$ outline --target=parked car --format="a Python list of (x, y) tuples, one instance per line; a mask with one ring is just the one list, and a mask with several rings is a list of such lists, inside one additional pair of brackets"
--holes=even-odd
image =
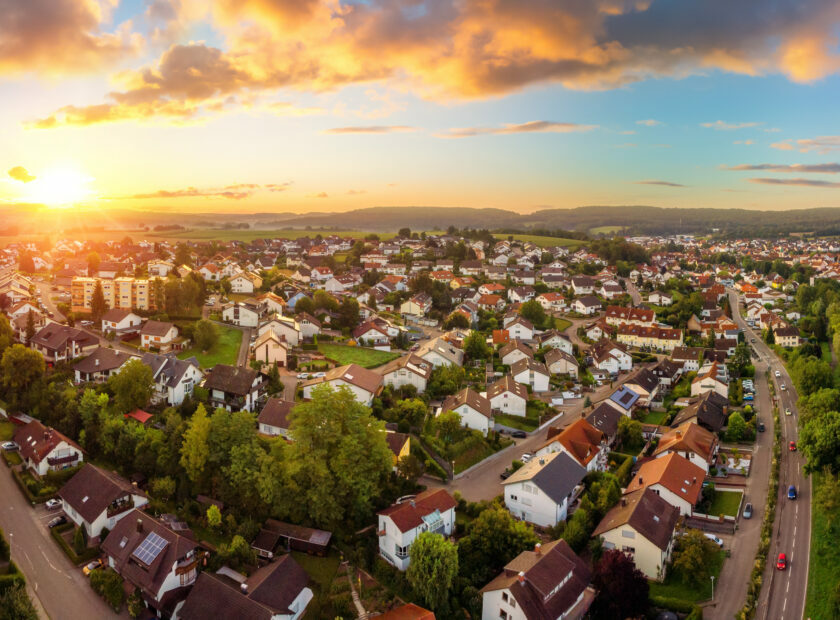
[(794, 441), (790, 441), (789, 444), (789, 450), (792, 451), (796, 451), (796, 442)]
[(776, 370), (775, 373), (774, 373), (777, 378), (781, 376), (781, 374), (779, 370)]
[(106, 564), (103, 559), (97, 559), (92, 561), (83, 567), (83, 574), (88, 577), (93, 571), (102, 567)]
[(512, 475), (513, 471), (510, 469), (505, 469), (500, 475), (501, 480), (505, 480)]
[(516, 438), (526, 438), (528, 434), (524, 431), (520, 430), (516, 430), (511, 432), (511, 437)]
[(795, 485), (790, 485), (788, 489), (787, 495), (788, 499), (793, 500), (797, 499), (797, 493)]
[(753, 511), (753, 509), (752, 504), (748, 502), (747, 504), (746, 502), (743, 512), (743, 518), (746, 519), (751, 519)]
[(784, 383), (783, 382), (780, 386), (780, 390), (782, 391), (786, 391), (786, 387)]
[(310, 378), (310, 377), (309, 373), (299, 373), (297, 376), (298, 379), (305, 380)]
[(723, 548), (724, 545), (723, 540), (713, 534), (709, 533), (704, 533), (704, 536), (716, 544), (718, 547)]
[(19, 450), (19, 445), (13, 441), (7, 441), (2, 444), (2, 449), (5, 451), (14, 451)]
[(326, 373), (324, 372), (317, 372), (312, 375), (313, 378), (324, 378), (326, 375)]
[(786, 553), (779, 553), (776, 565), (777, 570), (786, 570), (787, 564)]
[(759, 422), (757, 427), (759, 432), (765, 432), (765, 426), (763, 422)]
[(533, 455), (530, 453), (525, 453), (521, 455), (519, 460), (523, 463), (526, 463), (530, 461)]
[(58, 509), (62, 507), (62, 500), (58, 499), (49, 499), (45, 504), (45, 508), (50, 511)]
[(791, 411), (790, 408), (786, 408), (785, 410), (785, 414), (786, 416), (790, 416), (791, 415)]
[(48, 526), (51, 529), (67, 523), (67, 517), (64, 515), (60, 515), (49, 521)]

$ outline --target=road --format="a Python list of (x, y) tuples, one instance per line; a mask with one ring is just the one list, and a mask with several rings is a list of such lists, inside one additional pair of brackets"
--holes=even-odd
[(47, 310), (53, 312), (53, 316), (52, 319), (57, 322), (62, 323), (67, 319), (58, 309), (52, 298), (53, 295), (57, 295), (59, 292), (51, 290), (51, 284), (46, 282), (36, 281), (34, 283), (43, 303)]
[(0, 510), (0, 523), (10, 543), (12, 558), (25, 575), (36, 605), (41, 607), (49, 617), (55, 620), (81, 618), (119, 618), (91, 589), (80, 568), (74, 566), (51, 537), (45, 523), (57, 513), (47, 513), (42, 505), (34, 509), (24, 498), (7, 467), (0, 465), (0, 496), (3, 500)]
[(631, 297), (633, 305), (637, 306), (641, 304), (642, 300), (641, 295), (637, 288), (630, 278), (622, 278), (627, 292)]
[[(778, 500), (771, 544), (756, 616), (757, 620), (800, 620), (803, 616), (806, 596), (810, 547), (811, 515), (811, 481), (802, 471), (805, 460), (798, 450), (791, 452), (788, 448), (789, 441), (798, 441), (796, 391), (783, 363), (763, 341), (761, 336), (744, 324), (740, 318), (739, 303), (733, 292), (730, 292), (730, 302), (734, 314), (744, 330), (749, 343), (763, 360), (767, 361), (776, 386), (776, 393), (779, 403), (782, 447), (779, 482)], [(776, 570), (776, 560), (779, 553), (785, 553), (788, 559), (788, 568), (784, 571)], [(796, 500), (787, 500), (787, 490), (790, 485), (796, 486), (798, 496)], [(785, 415), (785, 409), (790, 409), (791, 415)], [(783, 392), (779, 385), (783, 385), (787, 388)]]

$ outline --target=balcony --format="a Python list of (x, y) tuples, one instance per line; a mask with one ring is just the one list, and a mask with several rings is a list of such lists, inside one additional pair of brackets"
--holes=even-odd
[(73, 454), (61, 457), (50, 457), (47, 459), (49, 467), (61, 467), (68, 466), (76, 462), (79, 458), (79, 452), (74, 452)]
[(114, 502), (107, 507), (107, 516), (108, 518), (124, 512), (133, 508), (135, 504), (134, 503), (133, 496), (130, 495)]

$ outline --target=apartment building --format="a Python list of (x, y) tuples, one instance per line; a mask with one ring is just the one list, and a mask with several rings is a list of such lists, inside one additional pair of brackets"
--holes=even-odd
[(124, 309), (151, 310), (155, 309), (153, 290), (153, 280), (128, 277), (120, 277), (112, 279), (89, 277), (74, 277), (71, 283), (71, 309), (75, 312), (89, 312), (97, 282), (101, 283), (103, 295), (107, 306), (112, 309)]

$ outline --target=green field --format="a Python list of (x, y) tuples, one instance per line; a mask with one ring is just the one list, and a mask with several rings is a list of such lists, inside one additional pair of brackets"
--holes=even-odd
[(593, 235), (602, 234), (606, 235), (618, 233), (625, 228), (622, 226), (612, 225), (614, 226), (602, 226), (596, 227), (589, 229), (589, 233)]
[(651, 411), (639, 420), (644, 424), (652, 424), (661, 425), (669, 413), (666, 411)]
[[(699, 586), (685, 584), (677, 573), (671, 569), (662, 584), (655, 581), (650, 581), (650, 596), (658, 596), (679, 599), (691, 603), (710, 599), (712, 594), (711, 580), (706, 580)], [(715, 557), (714, 564), (711, 568), (711, 573), (718, 579), (727, 551), (720, 550)]]
[(194, 356), (199, 362), (202, 368), (210, 368), (218, 364), (236, 365), (239, 350), (243, 335), (242, 331), (221, 325), (217, 325), (219, 332), (219, 339), (215, 346), (209, 351), (205, 353), (196, 348), (188, 349), (178, 354), (179, 359), (183, 359)]
[[(196, 230), (174, 231), (148, 232), (143, 236), (150, 238), (177, 239), (185, 239), (199, 241), (230, 241), (235, 240), (247, 242), (263, 238), (280, 238), (295, 239), (306, 236), (313, 237), (319, 234), (323, 236), (337, 235), (341, 237), (362, 238), (371, 233), (362, 231), (331, 230), (281, 229), (266, 230), (244, 229), (231, 230), (223, 229), (194, 229)], [(386, 240), (394, 237), (396, 233), (377, 233), (381, 240)]]
[[(562, 247), (572, 247), (576, 248), (585, 244), (585, 242), (581, 240), (565, 238), (520, 234), (513, 234), (512, 237), (516, 240), (523, 242), (529, 242), (533, 243), (539, 247), (551, 247), (555, 246)], [(505, 239), (509, 236), (499, 232), (496, 237), (500, 239)]]
[(326, 344), (318, 344), (318, 350), (329, 359), (340, 365), (356, 364), (365, 368), (374, 368), (398, 358), (401, 354), (394, 352), (380, 351), (373, 349), (361, 347), (353, 347), (344, 345)]
[(554, 328), (559, 331), (565, 331), (568, 327), (572, 325), (572, 322), (566, 319), (560, 318), (554, 318)]
[(742, 494), (740, 493), (729, 491), (715, 490), (711, 506), (710, 505), (709, 514), (714, 516), (722, 514), (735, 517), (738, 515)]
[[(838, 514), (830, 515), (812, 500), (811, 536), (805, 617), (815, 620), (826, 620), (836, 617), (835, 608), (836, 591), (840, 569), (840, 547), (836, 543), (836, 534), (838, 527)], [(816, 496), (818, 487), (825, 475), (814, 473), (812, 477), (812, 496)], [(833, 524), (829, 527), (830, 517)]]

